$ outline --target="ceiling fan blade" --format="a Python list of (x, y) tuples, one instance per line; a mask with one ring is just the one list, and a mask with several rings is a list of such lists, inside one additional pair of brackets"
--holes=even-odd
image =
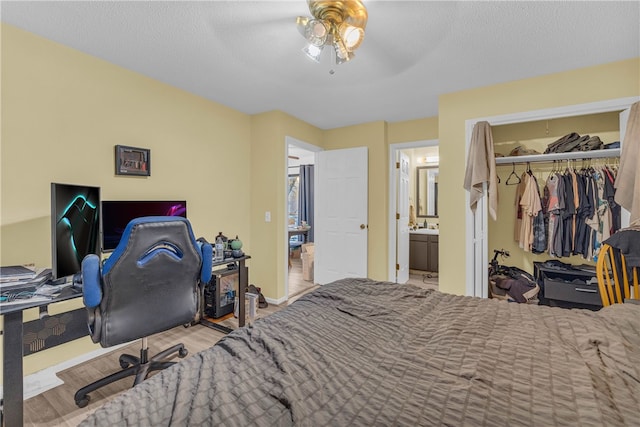
[[(369, 10), (369, 19), (362, 46), (357, 50), (361, 59), (365, 54), (371, 57), (377, 65), (391, 72), (397, 72), (408, 68), (428, 56), (429, 52), (435, 50), (444, 39), (448, 37), (458, 13), (458, 7), (457, 2), (402, 2), (402, 7), (398, 7), (394, 2), (372, 2), (368, 4)], [(403, 23), (390, 28), (388, 22)], [(394, 37), (388, 37), (390, 31), (394, 31)]]

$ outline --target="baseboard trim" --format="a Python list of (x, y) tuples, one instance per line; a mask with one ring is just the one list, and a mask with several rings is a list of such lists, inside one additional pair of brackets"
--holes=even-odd
[(288, 297), (283, 297), (279, 299), (275, 299), (267, 298), (265, 296), (265, 300), (270, 304), (279, 305), (282, 303), (286, 302), (288, 299)]
[[(131, 343), (125, 343), (119, 345), (107, 348), (100, 348), (90, 352), (60, 363), (51, 367), (47, 368), (24, 377), (23, 382), (23, 400), (28, 399), (65, 383), (56, 375), (59, 372), (119, 349)], [(0, 388), (0, 398), (3, 398), (3, 384)]]

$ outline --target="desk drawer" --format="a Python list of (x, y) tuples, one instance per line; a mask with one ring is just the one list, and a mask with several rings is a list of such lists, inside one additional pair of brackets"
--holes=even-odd
[(574, 283), (560, 280), (545, 278), (544, 281), (544, 297), (553, 300), (559, 300), (585, 304), (598, 306), (602, 306), (597, 283), (590, 284), (584, 283)]

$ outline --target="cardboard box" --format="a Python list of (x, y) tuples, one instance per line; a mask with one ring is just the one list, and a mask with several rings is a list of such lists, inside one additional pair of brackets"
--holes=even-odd
[(301, 257), (301, 248), (299, 247), (292, 247), (291, 250), (291, 258), (294, 259), (300, 259)]
[(302, 244), (301, 250), (302, 250), (301, 256), (302, 262), (302, 268), (303, 280), (313, 282), (314, 278), (314, 246), (312, 242), (311, 243)]

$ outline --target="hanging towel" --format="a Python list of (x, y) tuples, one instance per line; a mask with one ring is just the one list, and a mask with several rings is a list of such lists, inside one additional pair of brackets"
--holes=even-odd
[(485, 121), (477, 122), (474, 126), (468, 154), (464, 183), (464, 188), (470, 192), (470, 208), (475, 212), (478, 201), (482, 195), (482, 189), (483, 183), (488, 182), (488, 195), (489, 201), (488, 206), (491, 217), (495, 220), (497, 219), (498, 193), (496, 167), (492, 134), (490, 124)]
[(640, 221), (640, 102), (636, 102), (631, 107), (623, 142), (620, 160), (620, 164), (615, 182), (616, 191), (614, 201), (629, 211), (630, 211), (630, 223)]

